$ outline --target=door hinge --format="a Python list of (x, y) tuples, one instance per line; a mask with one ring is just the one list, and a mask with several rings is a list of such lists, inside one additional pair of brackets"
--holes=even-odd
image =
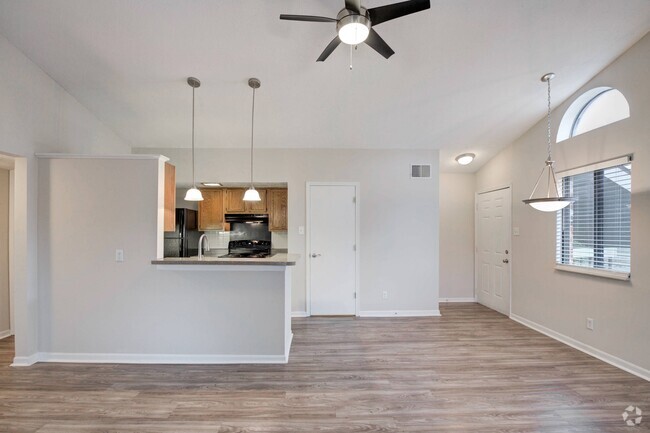
[(356, 251), (357, 249), (357, 247), (355, 243), (353, 246), (353, 251)]
[(358, 298), (357, 297), (357, 293), (355, 291), (353, 295), (354, 299)]
[(355, 203), (356, 203), (356, 197), (355, 195), (352, 199), (352, 202)]

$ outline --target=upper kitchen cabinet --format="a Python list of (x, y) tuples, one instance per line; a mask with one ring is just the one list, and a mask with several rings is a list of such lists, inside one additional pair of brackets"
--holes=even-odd
[(288, 204), (287, 189), (271, 189), (267, 191), (269, 216), (269, 231), (288, 231)]
[(224, 205), (225, 213), (267, 213), (267, 191), (262, 189), (258, 191), (260, 195), (261, 201), (257, 202), (246, 202), (243, 200), (245, 189), (241, 188), (230, 188), (225, 190)]
[(198, 202), (198, 225), (200, 231), (211, 230), (224, 230), (224, 192), (220, 189), (203, 189), (201, 191), (203, 195), (203, 201)]
[(164, 232), (173, 232), (176, 228), (176, 223), (175, 218), (176, 214), (175, 210), (176, 206), (176, 191), (175, 170), (175, 166), (165, 162), (164, 177)]

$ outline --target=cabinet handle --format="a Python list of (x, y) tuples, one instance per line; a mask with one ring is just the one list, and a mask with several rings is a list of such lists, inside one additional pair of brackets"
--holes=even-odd
[(319, 257), (322, 255), (320, 254), (312, 253), (311, 256), (313, 258)]

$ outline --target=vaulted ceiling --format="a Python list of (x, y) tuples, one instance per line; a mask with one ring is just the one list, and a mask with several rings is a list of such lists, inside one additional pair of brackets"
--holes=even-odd
[[(441, 148), (441, 165), (444, 170), (461, 170), (452, 161), (461, 152), (476, 152), (478, 161), (463, 170), (473, 171), (545, 115), (546, 87), (538, 80), (543, 73), (553, 71), (558, 75), (553, 84), (554, 106), (569, 96), (650, 30), (650, 0), (432, 0), (430, 10), (381, 24), (375, 28), (397, 53), (387, 61), (364, 44), (352, 53), (353, 70), (349, 70), (350, 49), (342, 44), (323, 64), (314, 61), (335, 34), (334, 24), (279, 21), (280, 13), (336, 16), (344, 2), (336, 0), (0, 0), (0, 32), (132, 147), (190, 147), (191, 89), (185, 82), (187, 76), (197, 76), (203, 83), (197, 91), (197, 147), (245, 147), (249, 145), (251, 90), (247, 85), (248, 77), (260, 77), (262, 85), (256, 96), (256, 146), (272, 148), (300, 147), (321, 148)], [(365, 8), (388, 4), (392, 0), (365, 0)]]

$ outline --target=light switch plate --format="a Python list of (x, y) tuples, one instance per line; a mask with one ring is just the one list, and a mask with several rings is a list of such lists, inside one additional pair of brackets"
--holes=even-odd
[(305, 235), (305, 227), (303, 226), (299, 226), (298, 229), (298, 234), (301, 235)]
[(520, 228), (518, 227), (513, 227), (512, 232), (513, 230), (513, 235), (515, 236), (519, 236), (520, 234)]
[(116, 249), (115, 252), (115, 261), (118, 262), (123, 262), (124, 260), (124, 250), (120, 249)]

